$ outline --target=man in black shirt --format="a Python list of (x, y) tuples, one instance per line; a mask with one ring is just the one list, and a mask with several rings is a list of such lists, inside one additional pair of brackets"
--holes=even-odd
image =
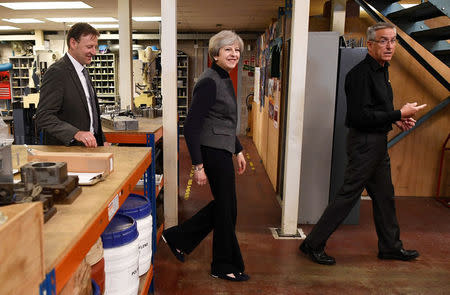
[(335, 264), (335, 259), (324, 252), (326, 242), (330, 236), (344, 220), (360, 197), (365, 187), (372, 199), (374, 220), (378, 237), (379, 259), (412, 260), (420, 255), (416, 250), (404, 250), (399, 235), (399, 228), (396, 216), (394, 198), (394, 190), (391, 178), (390, 160), (387, 149), (387, 134), (395, 123), (403, 131), (411, 129), (416, 124), (412, 116), (427, 105), (417, 106), (417, 103), (407, 103), (399, 110), (394, 110), (393, 103), (393, 94), (389, 79), (388, 65), (395, 51), (396, 39), (396, 30), (393, 25), (386, 23), (378, 23), (368, 28), (368, 55), (346, 75), (345, 88), (347, 99), (347, 110), (346, 125), (349, 129), (347, 144), (348, 163), (346, 168), (344, 183), (333, 202), (329, 204), (322, 216), (305, 240), (300, 246), (300, 250), (311, 258), (315, 263), (330, 265)]

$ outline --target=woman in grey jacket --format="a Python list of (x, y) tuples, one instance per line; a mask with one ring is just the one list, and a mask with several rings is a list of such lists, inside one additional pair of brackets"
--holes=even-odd
[(208, 179), (214, 199), (191, 218), (183, 223), (165, 230), (162, 236), (177, 259), (184, 262), (185, 254), (191, 253), (200, 242), (213, 230), (213, 257), (211, 265), (211, 275), (216, 278), (234, 281), (245, 281), (249, 279), (248, 275), (244, 273), (244, 264), (235, 232), (237, 209), (234, 166), (232, 156), (236, 155), (238, 167), (238, 174), (245, 172), (246, 162), (242, 152), (242, 147), (236, 135), (237, 119), (237, 108), (235, 92), (229, 74), (238, 64), (243, 43), (242, 39), (234, 32), (224, 30), (213, 36), (209, 42), (209, 55), (214, 63), (199, 78), (194, 88), (192, 104), (185, 123), (184, 134), (194, 167), (194, 181), (200, 185), (206, 184)]

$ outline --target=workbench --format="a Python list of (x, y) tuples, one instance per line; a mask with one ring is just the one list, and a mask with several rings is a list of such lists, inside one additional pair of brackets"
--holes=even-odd
[[(146, 118), (138, 117), (138, 130), (113, 130), (103, 126), (103, 130), (107, 142), (123, 144), (140, 144), (151, 148), (151, 153), (152, 159), (155, 159), (155, 144), (160, 140), (162, 140), (163, 134), (162, 117), (152, 118)], [(152, 253), (151, 270), (153, 271), (153, 257), (156, 252), (156, 246), (162, 234), (164, 226), (163, 222), (157, 229), (156, 204), (156, 199), (164, 184), (164, 176), (158, 185), (155, 184), (155, 161), (153, 161), (144, 175), (144, 195), (150, 200), (152, 207), (153, 228), (152, 233)], [(153, 272), (151, 273), (152, 277), (148, 278), (150, 281), (150, 285), (141, 281), (140, 288), (147, 288), (146, 290), (150, 289), (151, 293), (153, 290)], [(139, 294), (148, 294), (145, 292), (141, 292), (140, 290)]]
[(104, 127), (102, 129), (105, 135), (107, 141), (113, 143), (138, 144), (147, 144), (147, 138), (149, 135), (153, 135), (155, 144), (163, 135), (162, 121), (162, 117), (152, 118), (144, 118), (138, 117), (138, 122), (139, 130), (115, 130)]
[[(111, 152), (114, 156), (114, 171), (103, 181), (91, 186), (83, 186), (81, 193), (71, 205), (56, 205), (57, 212), (44, 226), (43, 232), (44, 248), (44, 261), (46, 277), (40, 288), (40, 294), (55, 294), (59, 293), (75, 271), (90, 249), (100, 236), (118, 209), (123, 203), (152, 162), (152, 150), (146, 147), (120, 147), (114, 146), (91, 149), (82, 147), (46, 146), (30, 146), (35, 150), (50, 152), (78, 152), (82, 153), (103, 152)], [(27, 162), (26, 149), (22, 146), (12, 145), (13, 168), (18, 168)], [(141, 278), (142, 287), (139, 294), (147, 294), (153, 271), (152, 266), (148, 273)]]

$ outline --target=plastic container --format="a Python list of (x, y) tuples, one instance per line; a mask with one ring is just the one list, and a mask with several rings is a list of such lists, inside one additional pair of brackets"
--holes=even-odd
[(151, 204), (149, 200), (144, 196), (135, 194), (130, 194), (124, 203), (121, 207), (118, 212), (132, 217), (136, 220), (137, 224), (137, 228), (139, 233), (138, 242), (139, 240), (139, 276), (143, 275), (149, 270), (151, 262), (152, 252), (152, 226)]
[(139, 253), (138, 234), (136, 221), (132, 217), (118, 213), (113, 218), (101, 236), (104, 250), (105, 270), (105, 295), (134, 295), (138, 294), (139, 285), (138, 266)]

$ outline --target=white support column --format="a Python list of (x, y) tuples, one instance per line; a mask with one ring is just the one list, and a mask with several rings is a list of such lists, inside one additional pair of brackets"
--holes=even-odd
[(177, 23), (176, 18), (177, 0), (161, 0), (161, 15), (162, 19), (161, 28), (161, 66), (162, 74), (161, 81), (163, 104), (163, 152), (164, 158), (163, 162), (164, 168), (164, 203), (165, 227), (167, 228), (178, 224), (178, 150), (177, 103)]
[(287, 111), (286, 139), (285, 150), (285, 164), (283, 189), (282, 218), (281, 230), (283, 235), (295, 235), (297, 232), (298, 216), (299, 196), (300, 174), (302, 150), (302, 142), (304, 114), (306, 69), (308, 37), (309, 7), (309, 0), (293, 0), (291, 33), (290, 62), (288, 94), (289, 92)]
[(36, 30), (34, 31), (35, 39), (35, 46), (41, 48), (45, 47), (44, 46), (44, 34), (42, 30)]
[(118, 0), (118, 9), (119, 31), (119, 70), (118, 74), (119, 86), (120, 106), (122, 110), (128, 108), (133, 109), (132, 105), (133, 97), (133, 89), (132, 85), (133, 81), (132, 76), (132, 42), (131, 13), (132, 9), (130, 0)]
[(346, 0), (332, 0), (331, 3), (331, 10), (330, 31), (334, 31), (339, 33), (339, 35), (344, 35), (345, 31), (346, 6)]

